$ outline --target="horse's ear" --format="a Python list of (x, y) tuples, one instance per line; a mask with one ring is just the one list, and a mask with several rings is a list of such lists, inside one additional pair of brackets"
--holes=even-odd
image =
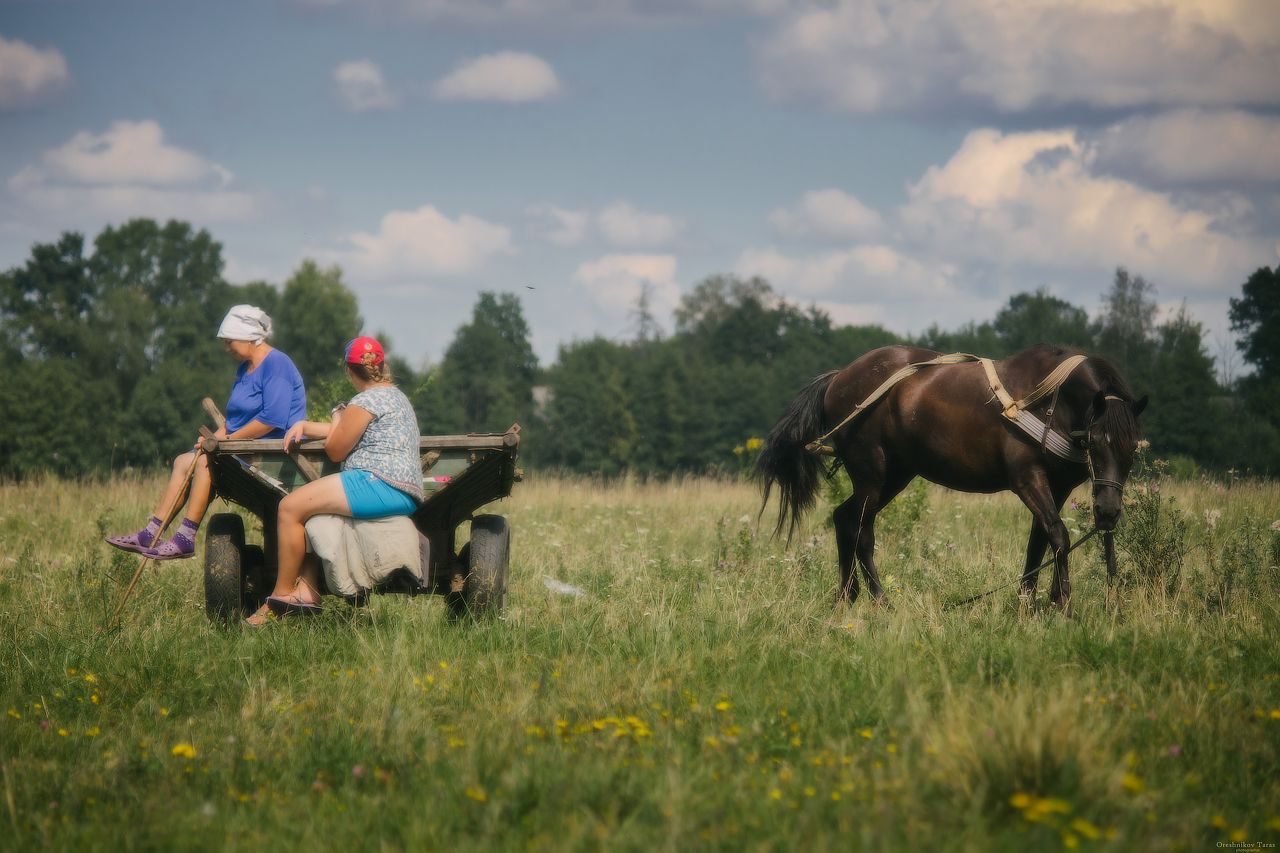
[(1149, 395), (1145, 395), (1133, 403), (1133, 413), (1135, 417), (1141, 414), (1147, 406), (1149, 401)]

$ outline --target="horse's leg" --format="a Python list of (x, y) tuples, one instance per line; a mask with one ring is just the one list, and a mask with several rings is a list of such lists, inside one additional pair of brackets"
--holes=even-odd
[(884, 594), (874, 560), (875, 536), (875, 520), (879, 511), (885, 508), (911, 481), (916, 475), (899, 471), (889, 471), (886, 476), (873, 503), (868, 503), (868, 510), (861, 515), (862, 522), (856, 542), (858, 558), (871, 595), (877, 600), (883, 600)]
[[(1044, 552), (1049, 543), (1049, 537), (1038, 517), (1033, 516), (1027, 547), (1023, 574), (1020, 587), (1020, 594), (1027, 597), (1034, 597), (1038, 583), (1039, 568), (1044, 556)], [(1052, 494), (1056, 510), (1060, 518), (1061, 509), (1071, 489), (1061, 489)]]
[[(1050, 592), (1051, 600), (1065, 611), (1070, 613), (1070, 583), (1067, 564), (1068, 551), (1070, 544), (1069, 535), (1059, 513), (1061, 502), (1050, 487), (1044, 470), (1034, 469), (1017, 478), (1012, 489), (1032, 513), (1053, 550), (1055, 561), (1055, 570)], [(1029, 553), (1032, 544), (1029, 540), (1028, 547)]]
[(855, 602), (859, 594), (859, 584), (857, 572), (855, 550), (856, 535), (859, 527), (858, 511), (855, 507), (856, 493), (833, 510), (832, 516), (836, 538), (840, 568), (841, 584), (838, 598), (850, 603)]

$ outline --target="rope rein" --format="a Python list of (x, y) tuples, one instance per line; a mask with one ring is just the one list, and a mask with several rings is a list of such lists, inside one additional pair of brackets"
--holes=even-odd
[[(1003, 584), (959, 601), (953, 602), (944, 606), (943, 610), (949, 610), (969, 604), (1007, 588), (1014, 584), (1023, 582), (1056, 561), (1056, 553), (1038, 566), (1025, 572), (1018, 578), (1012, 582)], [(1066, 553), (1069, 554), (1100, 531), (1095, 526), (1077, 541), (1069, 546)]]

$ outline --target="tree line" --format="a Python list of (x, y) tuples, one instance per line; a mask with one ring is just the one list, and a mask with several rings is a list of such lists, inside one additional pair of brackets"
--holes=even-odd
[[(903, 343), (1001, 357), (1038, 342), (1051, 343), (1105, 356), (1152, 402), (1143, 421), (1155, 452), (1188, 467), (1280, 474), (1280, 267), (1254, 272), (1231, 303), (1230, 319), (1250, 374), (1235, 379), (1206, 351), (1203, 326), (1183, 309), (1161, 320), (1152, 282), (1121, 268), (1104, 289), (1097, 315), (1041, 290), (1016, 294), (988, 321), (947, 329), (934, 326), (912, 340), (875, 325), (836, 325), (824, 311), (788, 302), (765, 279), (715, 275), (697, 283), (676, 308), (671, 334), (663, 334), (643, 294), (636, 307), (636, 332), (630, 340), (595, 338), (563, 344), (553, 364), (539, 366), (520, 301), (511, 293), (483, 292), (437, 364), (421, 368), (393, 357), (396, 380), (413, 401), (424, 433), (497, 432), (518, 421), (524, 429), (523, 456), (528, 466), (592, 474), (657, 476), (741, 469), (749, 439), (765, 434), (803, 383), (880, 345)], [(191, 441), (204, 418), (198, 401), (226, 394), (232, 367), (213, 333), (229, 306), (245, 302), (260, 306), (275, 318), (275, 344), (290, 354), (307, 380), (310, 406), (317, 417), (350, 393), (334, 353), (342, 342), (364, 331), (357, 300), (338, 269), (305, 261), (283, 284), (225, 282), (220, 243), (184, 222), (138, 219), (102, 231), (88, 248), (82, 234), (65, 233), (54, 243), (34, 245), (25, 264), (0, 274), (0, 343), (11, 366), (0, 389), (0, 476), (25, 477), (44, 471), (80, 477), (160, 465)]]

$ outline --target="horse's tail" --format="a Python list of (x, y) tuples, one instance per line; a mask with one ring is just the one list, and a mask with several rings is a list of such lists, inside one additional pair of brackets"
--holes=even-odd
[(819, 437), (822, 427), (825, 393), (839, 370), (833, 370), (812, 379), (793, 400), (765, 441), (755, 466), (755, 475), (763, 481), (763, 498), (760, 514), (765, 510), (774, 483), (778, 486), (781, 503), (774, 532), (775, 537), (789, 521), (788, 538), (793, 534), (802, 516), (813, 504), (821, 480), (822, 462), (816, 455), (805, 448), (806, 444)]

